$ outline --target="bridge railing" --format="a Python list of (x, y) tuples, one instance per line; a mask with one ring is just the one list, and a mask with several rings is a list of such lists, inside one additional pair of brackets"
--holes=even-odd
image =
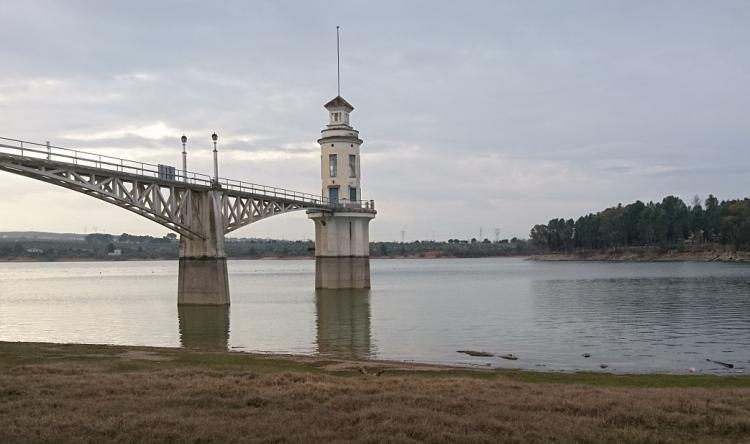
[(220, 178), (219, 182), (222, 187), (226, 189), (260, 195), (290, 200), (328, 208), (365, 209), (374, 209), (374, 201), (370, 200), (361, 200), (357, 201), (341, 200), (337, 202), (331, 202), (327, 197), (280, 188), (229, 179)]
[[(55, 146), (49, 143), (43, 144), (8, 138), (0, 137), (0, 153), (4, 153), (23, 157), (64, 163), (116, 172), (142, 176), (155, 179), (185, 183), (201, 186), (210, 187), (216, 183), (212, 177), (204, 174), (167, 168), (163, 165), (147, 163)], [(374, 201), (370, 200), (330, 202), (328, 198), (318, 195), (224, 178), (219, 178), (218, 183), (225, 189), (273, 198), (289, 200), (313, 206), (319, 206), (325, 208), (340, 208), (374, 210)]]
[[(164, 174), (159, 165), (119, 158), (102, 154), (92, 153), (60, 147), (49, 144), (43, 144), (8, 138), (0, 137), (0, 153), (6, 153), (28, 158), (33, 158), (94, 168), (121, 173), (137, 175), (158, 179), (165, 179)], [(210, 176), (198, 173), (180, 171), (179, 177), (175, 174), (173, 180), (199, 185), (210, 186), (212, 181)]]

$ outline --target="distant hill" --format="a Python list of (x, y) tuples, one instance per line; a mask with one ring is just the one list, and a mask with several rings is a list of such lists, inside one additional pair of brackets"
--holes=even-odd
[[(138, 260), (157, 259), (168, 260), (177, 259), (179, 254), (178, 236), (169, 234), (163, 237), (142, 236), (126, 234), (116, 235), (99, 233), (95, 234), (56, 233), (27, 231), (23, 232), (0, 232), (0, 261), (34, 260), (39, 261), (74, 260)], [(473, 239), (469, 240), (451, 239), (446, 242), (424, 241), (402, 242), (372, 242), (370, 246), (371, 258), (393, 258), (482, 257), (527, 255), (538, 251), (530, 251), (528, 241), (512, 238), (492, 242), (488, 239), (481, 240)], [(226, 244), (227, 257), (248, 259), (269, 258), (312, 258), (316, 246), (312, 240), (281, 240), (249, 238), (228, 238)]]
[(0, 239), (9, 240), (23, 239), (34, 240), (46, 240), (69, 241), (85, 240), (85, 234), (67, 233), (59, 233), (43, 232), (27, 231), (25, 232), (0, 232)]

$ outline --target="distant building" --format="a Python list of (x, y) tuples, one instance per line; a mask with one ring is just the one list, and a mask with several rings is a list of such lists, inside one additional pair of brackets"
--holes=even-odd
[(37, 248), (30, 248), (26, 249), (26, 252), (32, 254), (40, 254), (44, 253), (44, 250)]
[(114, 249), (112, 252), (108, 253), (108, 256), (121, 256), (122, 254), (122, 250), (120, 249)]

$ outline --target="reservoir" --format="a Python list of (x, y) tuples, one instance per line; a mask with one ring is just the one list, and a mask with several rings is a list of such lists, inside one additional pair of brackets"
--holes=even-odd
[[(515, 258), (445, 259), (371, 260), (373, 290), (314, 290), (314, 260), (230, 260), (231, 307), (177, 307), (177, 261), (37, 263), (0, 263), (0, 341), (15, 341), (139, 345), (270, 353), (286, 353), (360, 359), (380, 359), (551, 371), (565, 371), (686, 373), (691, 367), (702, 373), (745, 374), (750, 366), (750, 265), (715, 263), (536, 262)], [(493, 353), (494, 357), (472, 357), (458, 350), (473, 350)], [(519, 358), (513, 361), (498, 357), (508, 353)], [(712, 361), (732, 364), (731, 369)]]

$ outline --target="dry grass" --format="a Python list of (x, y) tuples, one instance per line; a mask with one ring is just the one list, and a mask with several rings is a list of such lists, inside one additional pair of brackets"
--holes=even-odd
[[(393, 364), (326, 361), (297, 358), (273, 358), (236, 354), (210, 354), (162, 349), (0, 343), (0, 442), (220, 442), (243, 441), (274, 442), (682, 442), (727, 442), (750, 441), (750, 391), (747, 378), (692, 379), (710, 385), (736, 386), (712, 388), (678, 387), (627, 387), (639, 379), (597, 376), (584, 383), (576, 382), (587, 375), (552, 375), (553, 382), (522, 382), (535, 379), (542, 381), (546, 374), (458, 370), (414, 366), (397, 369)], [(642, 379), (644, 385), (694, 385), (677, 378), (659, 376)], [(376, 378), (374, 366), (386, 371)], [(360, 365), (372, 366), (363, 372)]]

